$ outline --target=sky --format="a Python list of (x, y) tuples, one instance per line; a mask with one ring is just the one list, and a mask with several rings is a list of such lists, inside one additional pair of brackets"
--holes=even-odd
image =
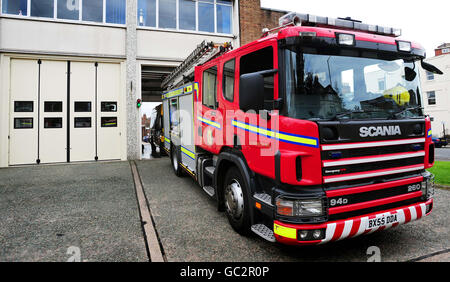
[(438, 46), (445, 42), (450, 43), (450, 33), (447, 28), (450, 27), (449, 15), (450, 1), (446, 0), (433, 0), (428, 2), (424, 1), (412, 0), (407, 1), (401, 0), (378, 0), (374, 1), (360, 0), (317, 0), (313, 1), (291, 0), (261, 0), (261, 6), (274, 9), (293, 11), (320, 16), (335, 17), (350, 17), (354, 19), (360, 20), (364, 23), (398, 28), (402, 29), (402, 39), (419, 43), (426, 49), (427, 57), (434, 57), (434, 49)]

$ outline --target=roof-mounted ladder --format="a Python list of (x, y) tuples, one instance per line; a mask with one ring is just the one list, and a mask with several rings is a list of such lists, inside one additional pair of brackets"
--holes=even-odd
[(195, 50), (177, 67), (163, 80), (162, 84), (162, 88), (165, 89), (176, 87), (186, 82), (185, 79), (193, 74), (195, 66), (201, 65), (214, 58), (232, 49), (231, 43), (229, 42), (218, 44), (219, 43), (209, 42), (204, 41), (199, 44)]

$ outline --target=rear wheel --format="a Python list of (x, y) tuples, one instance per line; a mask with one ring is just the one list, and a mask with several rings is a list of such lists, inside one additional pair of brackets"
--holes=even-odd
[(240, 172), (237, 167), (231, 167), (227, 172), (225, 178), (223, 190), (223, 197), (225, 204), (225, 212), (230, 224), (234, 230), (243, 235), (246, 235), (250, 233), (250, 213), (248, 203), (248, 190), (246, 186), (245, 182)]
[(172, 146), (171, 149), (170, 154), (171, 152), (171, 161), (173, 170), (176, 176), (181, 177), (183, 174), (182, 168), (179, 162), (178, 153), (175, 146)]

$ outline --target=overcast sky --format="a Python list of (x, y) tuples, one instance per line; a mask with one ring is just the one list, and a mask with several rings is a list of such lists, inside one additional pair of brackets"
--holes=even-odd
[(450, 1), (438, 0), (425, 1), (411, 0), (407, 1), (401, 0), (378, 0), (374, 1), (360, 0), (314, 0), (310, 1), (296, 0), (261, 0), (261, 6), (270, 8), (304, 13), (308, 13), (320, 16), (335, 17), (350, 17), (364, 22), (365, 23), (393, 27), (402, 29), (402, 39), (416, 42), (422, 45), (426, 50), (428, 58), (434, 56), (434, 49), (438, 46), (445, 42), (450, 43), (450, 9)]

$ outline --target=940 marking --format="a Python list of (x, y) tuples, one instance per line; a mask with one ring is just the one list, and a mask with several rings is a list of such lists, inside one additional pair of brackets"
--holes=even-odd
[(348, 204), (349, 200), (346, 198), (341, 197), (339, 198), (334, 198), (330, 199), (330, 205), (331, 207), (344, 205)]

